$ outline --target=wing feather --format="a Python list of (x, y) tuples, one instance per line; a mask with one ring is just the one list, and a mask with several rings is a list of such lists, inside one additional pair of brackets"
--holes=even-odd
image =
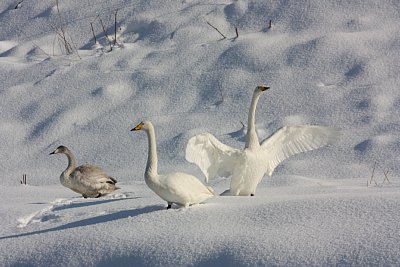
[(105, 171), (98, 167), (93, 165), (86, 164), (80, 166), (75, 169), (72, 175), (78, 178), (80, 183), (86, 187), (89, 188), (102, 189), (103, 187), (107, 187), (110, 186), (106, 184), (115, 185), (116, 181), (115, 179), (107, 175)]
[(339, 130), (335, 128), (322, 126), (300, 125), (302, 126), (289, 126), (283, 127), (278, 130), (272, 135), (261, 143), (261, 147), (267, 159), (267, 167), (269, 175), (271, 175), (273, 171), (282, 161), (291, 156), (304, 152), (313, 150), (335, 142), (339, 136)]
[(213, 179), (217, 177), (227, 177), (231, 175), (238, 157), (240, 150), (228, 146), (222, 143), (210, 133), (201, 133), (189, 139), (186, 149), (186, 160), (197, 165), (206, 177), (206, 183), (209, 179)]

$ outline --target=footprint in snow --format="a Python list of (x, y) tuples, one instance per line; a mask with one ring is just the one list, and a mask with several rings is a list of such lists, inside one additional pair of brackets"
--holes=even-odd
[[(61, 198), (54, 201), (50, 203), (51, 205), (45, 207), (26, 216), (17, 219), (18, 224), (17, 225), (18, 228), (23, 228), (31, 224), (40, 223), (50, 221), (56, 221), (61, 219), (62, 217), (58, 212), (66, 209), (77, 208), (92, 205), (100, 204), (104, 202), (108, 202), (113, 200), (124, 199), (128, 198), (128, 195), (124, 193), (117, 193), (115, 194), (110, 194), (103, 197), (95, 200), (91, 199), (90, 200), (81, 198), (65, 199)], [(86, 214), (85, 212), (81, 215)], [(101, 212), (104, 213), (105, 211)]]

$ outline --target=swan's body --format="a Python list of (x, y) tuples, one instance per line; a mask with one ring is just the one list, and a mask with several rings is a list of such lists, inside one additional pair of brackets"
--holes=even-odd
[(87, 164), (76, 167), (76, 159), (74, 155), (71, 150), (64, 146), (60, 146), (49, 154), (56, 154), (61, 153), (66, 155), (68, 159), (68, 166), (66, 170), (61, 174), (60, 179), (61, 184), (77, 193), (82, 194), (83, 197), (98, 197), (112, 192), (119, 188), (114, 185), (117, 183), (116, 179), (109, 176), (99, 167)]
[(258, 86), (255, 90), (253, 96), (248, 119), (248, 127), (245, 148), (242, 150), (233, 148), (223, 144), (219, 141), (210, 133), (205, 133), (194, 136), (189, 141), (186, 150), (186, 158), (189, 162), (196, 163), (205, 175), (207, 181), (218, 176), (223, 177), (231, 176), (230, 189), (224, 192), (223, 195), (239, 195), (243, 196), (254, 195), (258, 184), (266, 173), (270, 176), (278, 164), (290, 156), (300, 153), (316, 149), (331, 143), (336, 139), (338, 132), (336, 129), (328, 127), (304, 125), (298, 126), (284, 127), (278, 130), (271, 136), (265, 140), (260, 145), (255, 127), (255, 111), (258, 100), (262, 93), (270, 87)]
[(161, 175), (157, 170), (157, 158), (155, 132), (152, 123), (148, 121), (144, 121), (131, 130), (134, 131), (143, 130), (147, 133), (149, 150), (148, 153), (148, 159), (144, 177), (145, 177), (145, 181), (149, 188), (153, 191), (160, 197), (168, 203), (168, 208), (170, 208), (173, 203), (186, 207), (190, 205), (200, 203), (214, 196), (215, 194), (213, 190), (205, 185), (194, 176), (184, 173), (178, 172)]

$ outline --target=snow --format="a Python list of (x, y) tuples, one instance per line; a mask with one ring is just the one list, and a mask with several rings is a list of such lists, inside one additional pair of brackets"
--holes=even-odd
[[(126, 0), (94, 1), (59, 1), (61, 20), (54, 0), (24, 1), (14, 10), (19, 1), (5, 0), (0, 2), (0, 215), (0, 266), (327, 266), (400, 266), (400, 229), (399, 134), (400, 92), (397, 88), (400, 81), (398, 57), (400, 52), (399, 3), (395, 1), (240, 1), (130, 1)], [(145, 135), (130, 133), (130, 129), (143, 119), (150, 119), (155, 126), (158, 145), (159, 172), (182, 171), (193, 174), (204, 181), (201, 171), (183, 158), (188, 138), (205, 131), (210, 132), (225, 144), (238, 148), (244, 147), (244, 127), (253, 89), (261, 83), (271, 87), (259, 101), (256, 114), (256, 125), (260, 138), (265, 138), (284, 125), (313, 124), (333, 126), (341, 128), (341, 136), (335, 145), (289, 158), (277, 167), (272, 177), (265, 176), (254, 197), (215, 197), (202, 204), (183, 209), (176, 206), (167, 211), (166, 204), (145, 185), (143, 175), (147, 158), (147, 141)], [(65, 158), (47, 155), (59, 145), (66, 145), (74, 151), (80, 164), (89, 163), (100, 166), (119, 181), (120, 191), (99, 199), (85, 199), (60, 184), (59, 176), (67, 164)], [(69, 40), (73, 43), (74, 53), (66, 56), (55, 35), (62, 22)], [(99, 20), (100, 16), (112, 41), (114, 37), (114, 15), (117, 8), (117, 45), (110, 51)], [(229, 187), (229, 179), (220, 178), (210, 184), (219, 194)], [(223, 39), (207, 22), (218, 28), (227, 38)], [(23, 174), (27, 174), (27, 185), (19, 184)], [(98, 44), (95, 44), (90, 25), (92, 21)], [(369, 184), (375, 162), (374, 177)], [(267, 28), (271, 18), (273, 28)], [(240, 34), (236, 39), (235, 26)]]

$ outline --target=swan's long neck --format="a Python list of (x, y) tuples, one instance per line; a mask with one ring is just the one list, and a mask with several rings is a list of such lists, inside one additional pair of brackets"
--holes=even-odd
[(68, 177), (76, 167), (77, 166), (76, 159), (72, 152), (69, 150), (68, 149), (65, 153), (68, 159), (68, 166), (64, 172), (63, 172), (66, 177)]
[(246, 141), (245, 148), (251, 148), (260, 147), (260, 146), (255, 126), (255, 116), (256, 108), (259, 98), (261, 94), (255, 92), (253, 95), (252, 101), (250, 107), (248, 118), (248, 128), (246, 137)]
[(154, 127), (150, 126), (148, 130), (146, 132), (148, 136), (148, 157), (146, 169), (145, 174), (145, 176), (154, 177), (158, 175), (157, 164), (157, 152), (155, 134)]

